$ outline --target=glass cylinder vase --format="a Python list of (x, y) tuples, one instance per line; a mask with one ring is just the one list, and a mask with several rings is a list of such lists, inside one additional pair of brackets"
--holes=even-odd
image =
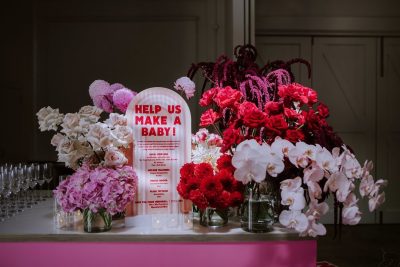
[(204, 210), (200, 210), (200, 225), (208, 227), (216, 228), (225, 226), (228, 222), (228, 209), (225, 209), (221, 210), (214, 208), (208, 207)]
[(93, 212), (89, 209), (85, 209), (83, 212), (83, 219), (84, 231), (89, 233), (93, 233), (104, 232), (111, 230), (112, 222), (112, 218), (111, 214), (104, 210), (100, 210), (97, 212)]
[(279, 201), (276, 194), (275, 190), (273, 190), (269, 184), (265, 183), (259, 184), (260, 183), (249, 184), (246, 190), (245, 198), (241, 208), (241, 225), (242, 229), (248, 232), (255, 232), (255, 233), (272, 231), (272, 225), (276, 222), (278, 217), (277, 208)]

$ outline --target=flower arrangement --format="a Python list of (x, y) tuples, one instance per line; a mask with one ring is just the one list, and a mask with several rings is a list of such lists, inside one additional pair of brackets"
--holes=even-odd
[[(257, 52), (253, 46), (238, 46), (235, 50), (236, 62), (223, 55), (214, 62), (204, 62), (192, 65), (187, 77), (191, 79), (199, 69), (205, 78), (203, 91), (207, 83), (211, 83), (211, 88), (203, 92), (199, 105), (208, 108), (200, 117), (200, 127), (213, 127), (222, 137), (222, 144), (219, 150), (220, 158), (216, 158), (218, 154), (213, 152), (215, 162), (224, 161), (224, 165), (229, 166), (235, 180), (243, 184), (257, 194), (261, 183), (268, 182), (269, 187), (273, 189), (277, 202), (281, 204), (277, 218), (284, 227), (293, 228), (303, 236), (325, 235), (326, 229), (318, 220), (329, 210), (325, 201), (328, 195), (332, 195), (334, 200), (335, 223), (355, 225), (361, 220), (361, 214), (358, 207), (357, 186), (361, 197), (368, 197), (371, 212), (384, 202), (385, 196), (381, 189), (387, 182), (380, 179), (375, 182), (371, 174), (372, 162), (366, 161), (362, 167), (350, 150), (328, 124), (329, 109), (319, 99), (316, 91), (295, 82), (290, 66), (295, 63), (306, 64), (311, 75), (310, 65), (302, 59), (295, 59), (288, 62), (278, 61), (272, 62), (261, 68), (255, 63)], [(211, 160), (195, 157), (196, 163), (182, 168), (181, 176), (182, 188), (178, 186), (178, 190), (184, 198), (197, 199), (182, 189), (192, 186), (187, 183), (187, 169), (192, 168), (193, 174), (196, 167)], [(208, 172), (197, 172), (195, 179), (205, 181), (211, 176), (211, 165)], [(193, 187), (199, 191), (201, 187), (198, 181)], [(220, 194), (220, 187), (210, 187), (214, 190)], [(205, 205), (203, 201), (193, 201), (197, 205)]]
[[(84, 210), (85, 230), (92, 232), (91, 228), (86, 229), (87, 223), (93, 223), (98, 212), (106, 224), (105, 230), (110, 229), (111, 225), (111, 215), (124, 211), (126, 204), (133, 200), (135, 191), (136, 175), (132, 166), (126, 166), (128, 161), (122, 150), (128, 148), (133, 139), (131, 128), (127, 126), (127, 118), (123, 115), (114, 112), (125, 112), (129, 103), (136, 94), (119, 83), (111, 84), (102, 80), (96, 80), (89, 86), (89, 93), (95, 106), (85, 106), (75, 113), (61, 114), (58, 109), (47, 107), (41, 108), (37, 114), (40, 131), (56, 131), (50, 142), (58, 153), (58, 161), (75, 170), (74, 174), (60, 184), (54, 192), (55, 197), (65, 212)], [(110, 115), (104, 120), (100, 120), (104, 109)]]
[(111, 168), (100, 166), (93, 168), (87, 165), (84, 165), (67, 179), (62, 181), (54, 192), (55, 197), (65, 212), (70, 212), (88, 209), (95, 213), (104, 210), (113, 215), (117, 213), (123, 212), (127, 204), (132, 201), (135, 193), (136, 174), (130, 166)]
[[(51, 140), (51, 143), (55, 148), (58, 153), (58, 161), (75, 170), (85, 163), (93, 165), (101, 165), (107, 167), (121, 167), (127, 163), (127, 159), (120, 149), (128, 147), (132, 140), (132, 131), (127, 125), (127, 118), (123, 115), (116, 113), (110, 113), (106, 120), (100, 122), (100, 118), (103, 111), (101, 108), (108, 112), (119, 110), (123, 112), (135, 93), (119, 84), (110, 85), (106, 82), (101, 80), (96, 80), (89, 86), (89, 92), (96, 106), (85, 106), (75, 113), (60, 114), (59, 109), (54, 109), (50, 107), (44, 107), (36, 114), (39, 122), (39, 129), (42, 131), (57, 131)], [(126, 94), (127, 90), (131, 92)]]

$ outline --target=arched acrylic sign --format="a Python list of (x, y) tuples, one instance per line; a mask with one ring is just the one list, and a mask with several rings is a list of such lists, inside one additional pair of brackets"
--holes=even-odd
[(191, 147), (191, 118), (190, 111), (184, 99), (172, 90), (159, 87), (155, 87), (144, 90), (134, 97), (127, 110), (128, 124), (133, 130), (134, 141), (131, 153), (133, 166), (138, 176), (138, 183), (135, 201), (128, 212), (125, 221), (126, 225), (135, 226), (147, 226), (151, 225), (155, 228), (174, 227), (178, 226), (182, 218), (177, 217), (181, 212), (182, 201), (176, 189), (180, 176), (179, 171), (182, 165), (190, 161)]

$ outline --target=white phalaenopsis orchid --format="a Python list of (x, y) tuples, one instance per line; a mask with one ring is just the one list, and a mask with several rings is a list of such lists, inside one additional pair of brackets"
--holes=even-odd
[(304, 232), (300, 233), (300, 236), (312, 236), (310, 237), (322, 236), (326, 234), (326, 229), (324, 225), (320, 223), (318, 223), (314, 221), (310, 221), (309, 224), (309, 226)]
[(297, 177), (294, 179), (287, 179), (281, 182), (280, 189), (283, 191), (295, 191), (300, 188), (302, 184), (302, 180), (301, 177)]
[(325, 148), (321, 148), (317, 153), (316, 158), (316, 162), (318, 166), (322, 169), (330, 172), (334, 172), (338, 171), (338, 167), (337, 162), (331, 153)]
[(304, 182), (308, 187), (308, 192), (311, 200), (312, 199), (320, 199), (322, 195), (322, 190), (319, 184), (319, 182), (323, 179), (325, 174), (324, 170), (320, 168), (317, 164), (313, 163), (303, 171), (304, 173)]
[(355, 205), (348, 207), (344, 207), (342, 211), (343, 224), (350, 225), (354, 225), (358, 224), (361, 219), (361, 212), (359, 211), (359, 207), (356, 205)]
[(313, 148), (303, 142), (298, 142), (295, 147), (292, 148), (288, 153), (288, 157), (291, 163), (297, 167), (300, 168), (305, 168), (309, 165), (310, 161), (310, 157), (313, 157), (315, 152)]
[(324, 202), (318, 203), (318, 201), (314, 199), (313, 201), (312, 199), (309, 205), (309, 208), (306, 213), (306, 214), (310, 221), (311, 220), (318, 220), (324, 215), (328, 212), (329, 208), (328, 204)]
[[(284, 139), (278, 137), (269, 145), (265, 143), (261, 145), (253, 139), (244, 141), (238, 145), (232, 159), (232, 163), (236, 170), (234, 175), (236, 179), (246, 184), (251, 181), (260, 182), (264, 180), (267, 173), (273, 179), (284, 171), (286, 159), (297, 168), (303, 171), (303, 177), (283, 180), (280, 185), (281, 195), (281, 204), (288, 207), (280, 214), (279, 219), (282, 225), (299, 231), (301, 236), (311, 236), (324, 235), (327, 229), (318, 221), (329, 209), (327, 203), (321, 201), (323, 197), (323, 192), (335, 195), (335, 201), (342, 203), (342, 219), (344, 224), (357, 225), (361, 218), (361, 213), (357, 204), (358, 200), (354, 192), (359, 179), (360, 181), (359, 190), (361, 197), (368, 197), (370, 211), (374, 210), (385, 201), (385, 194), (380, 190), (388, 182), (384, 180), (374, 181), (371, 172), (373, 167), (372, 162), (366, 161), (363, 168), (347, 147), (335, 148), (331, 152), (320, 145), (310, 145), (303, 142), (292, 143)], [(309, 195), (308, 208), (306, 201), (305, 194)], [(302, 210), (306, 210), (305, 215)]]
[(265, 179), (267, 170), (267, 162), (268, 164), (267, 156), (268, 152), (267, 147), (262, 145), (258, 144), (256, 140), (252, 139), (250, 140), (246, 140), (238, 145), (232, 159), (232, 164), (236, 169), (234, 175), (235, 178), (245, 184), (252, 181), (259, 183)]
[(369, 210), (370, 212), (374, 211), (377, 207), (384, 203), (385, 199), (385, 192), (382, 192), (382, 193), (370, 198), (368, 203), (369, 205)]
[(306, 203), (304, 196), (304, 189), (300, 187), (294, 191), (288, 190), (282, 190), (281, 195), (282, 198), (281, 203), (283, 205), (289, 206), (290, 211), (291, 210), (301, 210), (305, 207)]
[(309, 224), (308, 220), (305, 214), (304, 215), (301, 211), (295, 210), (285, 210), (283, 211), (282, 211), (279, 217), (279, 222), (284, 226), (288, 228), (292, 228), (299, 232), (303, 232), (304, 231), (308, 228)]
[(327, 192), (329, 188), (330, 192), (336, 192), (336, 197), (338, 201), (343, 202), (345, 201), (347, 197), (350, 192), (350, 189), (352, 185), (352, 182), (348, 179), (344, 173), (340, 172), (336, 172), (331, 175), (330, 176), (326, 182), (324, 187), (324, 191)]
[(368, 176), (362, 179), (359, 188), (360, 194), (362, 197), (367, 196), (371, 193), (374, 188), (375, 184), (372, 175), (368, 175)]
[(281, 158), (286, 157), (288, 157), (288, 154), (290, 150), (294, 148), (294, 145), (289, 141), (278, 136), (279, 137), (276, 137), (274, 142), (271, 145), (271, 149), (277, 153)]
[(275, 177), (284, 170), (283, 154), (281, 149), (274, 150), (271, 146), (265, 143), (261, 145), (265, 148), (267, 159), (267, 171), (270, 176)]

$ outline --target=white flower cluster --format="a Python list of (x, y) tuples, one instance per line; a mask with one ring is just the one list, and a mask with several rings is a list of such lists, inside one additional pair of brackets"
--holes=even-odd
[(36, 114), (38, 118), (39, 126), (39, 128), (42, 132), (52, 130), (57, 130), (57, 129), (59, 125), (62, 122), (64, 115), (59, 113), (59, 109), (54, 109), (50, 107), (44, 107)]
[[(271, 145), (265, 144), (260, 145), (254, 139), (244, 141), (238, 145), (231, 162), (236, 169), (234, 177), (245, 184), (252, 181), (259, 182), (264, 181), (267, 172), (270, 176), (275, 177), (285, 169), (285, 158), (292, 164), (303, 171), (303, 177), (298, 177), (282, 181), (280, 187), (281, 191), (282, 205), (288, 206), (288, 210), (284, 210), (279, 217), (280, 223), (289, 228), (293, 228), (305, 236), (325, 235), (326, 229), (319, 221), (320, 217), (328, 211), (328, 205), (322, 201), (322, 192), (334, 193), (335, 199), (343, 205), (342, 213), (343, 223), (351, 225), (358, 224), (361, 218), (361, 213), (357, 204), (358, 200), (355, 193), (356, 185), (359, 181), (359, 190), (361, 197), (369, 197), (369, 211), (374, 210), (385, 201), (385, 193), (380, 191), (388, 182), (380, 179), (375, 182), (371, 174), (372, 162), (366, 161), (363, 168), (353, 154), (343, 145), (341, 154), (339, 148), (334, 148), (332, 152), (318, 145), (309, 145), (303, 142), (299, 142), (294, 145), (288, 141), (277, 137)], [(309, 202), (307, 210), (303, 213), (306, 206), (305, 194), (308, 194)], [(325, 185), (322, 189), (320, 184)]]
[(203, 162), (210, 163), (216, 169), (216, 163), (219, 158), (222, 154), (220, 151), (222, 143), (222, 139), (219, 135), (211, 133), (205, 128), (201, 128), (196, 134), (192, 135), (192, 162), (197, 164)]
[(132, 140), (132, 131), (127, 125), (127, 120), (125, 116), (111, 112), (108, 119), (103, 122), (99, 122), (102, 110), (94, 106), (84, 106), (76, 113), (59, 114), (58, 109), (53, 109), (49, 107), (42, 108), (37, 114), (41, 131), (51, 131), (49, 130), (59, 131), (52, 137), (51, 144), (55, 147), (58, 154), (58, 162), (64, 162), (66, 166), (76, 169), (84, 162), (100, 164), (111, 167), (114, 166), (121, 166), (127, 163), (125, 155), (118, 149), (122, 147), (128, 147)]

